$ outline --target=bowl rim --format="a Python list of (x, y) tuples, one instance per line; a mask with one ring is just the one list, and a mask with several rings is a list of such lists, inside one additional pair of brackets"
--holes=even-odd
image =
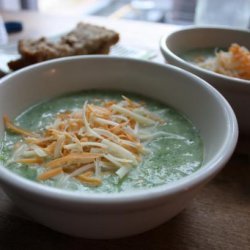
[(240, 32), (245, 33), (250, 35), (250, 31), (242, 29), (239, 29), (222, 26), (189, 26), (184, 28), (180, 28), (168, 34), (163, 35), (160, 39), (160, 50), (164, 57), (167, 55), (168, 56), (182, 64), (186, 67), (190, 69), (194, 70), (210, 77), (216, 77), (220, 80), (225, 80), (230, 81), (236, 84), (250, 85), (250, 80), (240, 79), (241, 78), (232, 77), (217, 73), (200, 67), (188, 62), (180, 57), (169, 48), (167, 44), (168, 40), (169, 39), (177, 34), (184, 32), (193, 31), (204, 31), (208, 30), (223, 31)]
[(177, 67), (160, 63), (131, 58), (110, 56), (90, 55), (92, 56), (75, 56), (64, 58), (60, 58), (32, 65), (11, 74), (0, 81), (0, 85), (6, 82), (6, 80), (10, 79), (34, 69), (41, 69), (49, 65), (58, 64), (73, 60), (115, 60), (139, 63), (140, 64), (154, 65), (156, 67), (160, 67), (167, 68), (172, 71), (182, 74), (200, 84), (218, 100), (226, 115), (228, 132), (225, 138), (224, 143), (219, 152), (217, 152), (209, 162), (193, 173), (176, 181), (151, 188), (148, 188), (144, 190), (138, 190), (116, 193), (87, 193), (70, 191), (47, 186), (27, 179), (12, 172), (0, 163), (0, 182), (3, 187), (6, 185), (9, 187), (15, 188), (25, 192), (28, 195), (36, 195), (44, 198), (48, 201), (66, 201), (71, 203), (80, 204), (84, 203), (93, 204), (116, 204), (140, 202), (149, 200), (158, 199), (167, 195), (173, 195), (179, 192), (185, 192), (202, 183), (206, 182), (218, 172), (219, 172), (232, 155), (238, 139), (238, 124), (234, 113), (231, 107), (224, 97), (213, 87), (201, 78), (191, 73)]

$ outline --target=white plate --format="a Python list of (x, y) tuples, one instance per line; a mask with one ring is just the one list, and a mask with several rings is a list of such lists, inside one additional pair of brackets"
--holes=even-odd
[[(156, 56), (156, 52), (152, 50), (141, 49), (139, 48), (133, 48), (119, 43), (111, 47), (110, 55), (115, 56), (134, 58), (141, 59), (149, 60), (154, 58)], [(4, 45), (0, 45), (0, 69), (5, 72), (9, 72), (8, 63), (9, 61), (18, 59), (20, 56), (17, 49), (17, 43), (11, 43)]]

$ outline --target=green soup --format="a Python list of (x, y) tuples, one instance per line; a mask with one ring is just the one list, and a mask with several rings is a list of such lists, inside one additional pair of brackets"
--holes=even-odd
[[(62, 185), (62, 178), (64, 174), (60, 175), (48, 180), (42, 181), (38, 181), (37, 177), (43, 168), (35, 166), (8, 161), (11, 156), (15, 144), (23, 138), (10, 132), (5, 132), (1, 148), (1, 160), (4, 165), (12, 171), (30, 180), (39, 182), (45, 185), (71, 190), (84, 192), (109, 193), (113, 193), (150, 188), (172, 182), (191, 174), (201, 167), (203, 158), (203, 147), (201, 139), (197, 130), (190, 121), (174, 109), (154, 100), (129, 93), (125, 93), (126, 96), (133, 100), (140, 102), (144, 102), (148, 110), (160, 117), (165, 123), (156, 125), (152, 134), (156, 134), (144, 145), (147, 150), (139, 164), (130, 171), (123, 179), (114, 174), (104, 174), (102, 185), (95, 187), (85, 185), (73, 178), (69, 178)], [(14, 120), (15, 124), (33, 131), (38, 131), (51, 124), (56, 114), (82, 107), (86, 99), (90, 103), (98, 103), (103, 100), (119, 100), (124, 93), (108, 91), (86, 91), (81, 93), (64, 96), (47, 101), (31, 107), (22, 113)]]
[(194, 49), (186, 51), (179, 56), (184, 59), (186, 61), (196, 64), (204, 61), (209, 58), (214, 58), (215, 56), (215, 52), (220, 50), (222, 49), (208, 48), (204, 48), (200, 49)]

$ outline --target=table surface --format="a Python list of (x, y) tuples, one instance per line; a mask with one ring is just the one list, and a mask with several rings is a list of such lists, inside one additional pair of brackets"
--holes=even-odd
[[(156, 250), (161, 249), (237, 249), (244, 250), (250, 248), (250, 144), (248, 139), (241, 137), (235, 153), (225, 167), (196, 197), (183, 212), (168, 222), (155, 229), (139, 235), (127, 238), (114, 240), (90, 240), (70, 237), (53, 231), (33, 221), (17, 208), (0, 189), (0, 249), (52, 249), (77, 249), (132, 249), (152, 249)], [(154, 50), (158, 56), (153, 60), (165, 63), (159, 52), (159, 40), (161, 36), (179, 27), (171, 25), (148, 23), (91, 17), (69, 16), (53, 16), (31, 12), (21, 12), (17, 13), (5, 12), (0, 12), (4, 21), (17, 20), (22, 21), (24, 28), (23, 32), (10, 35), (9, 41), (14, 42), (21, 38), (25, 38), (45, 36), (52, 36), (67, 31), (76, 25), (77, 21), (85, 21), (111, 28), (119, 32), (121, 36), (120, 43), (135, 47)]]

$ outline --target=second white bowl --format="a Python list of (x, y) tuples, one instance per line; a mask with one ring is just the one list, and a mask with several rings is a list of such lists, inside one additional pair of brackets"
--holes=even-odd
[(241, 30), (218, 27), (189, 27), (191, 28), (186, 28), (175, 31), (169, 35), (162, 37), (160, 44), (161, 51), (167, 62), (191, 72), (207, 81), (223, 94), (232, 106), (236, 114), (238, 120), (241, 133), (246, 134), (250, 136), (250, 121), (249, 117), (250, 97), (250, 81), (226, 76), (209, 71), (184, 60), (181, 55), (186, 52), (195, 49), (220, 48), (228, 48), (233, 43), (237, 43), (242, 46), (244, 46), (250, 50), (250, 32), (246, 30)]

